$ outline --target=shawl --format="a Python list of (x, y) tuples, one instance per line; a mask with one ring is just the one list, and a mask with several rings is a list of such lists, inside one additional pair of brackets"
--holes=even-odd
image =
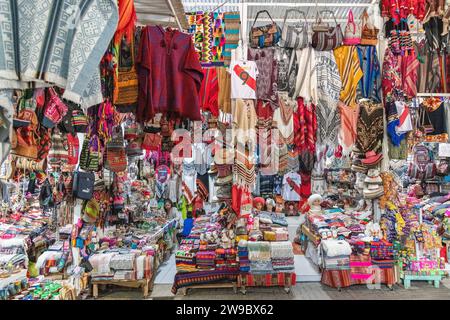
[(316, 110), (317, 122), (318, 126), (317, 135), (317, 139), (320, 144), (327, 145), (331, 147), (338, 145), (338, 135), (341, 122), (340, 119), (340, 114), (337, 108), (330, 107), (330, 105), (320, 100), (317, 106)]
[(358, 95), (364, 98), (372, 99), (377, 102), (381, 102), (381, 74), (380, 67), (375, 46), (358, 46), (357, 49), (360, 65), (363, 72), (363, 77), (359, 80)]
[(0, 0), (0, 14), (3, 20), (0, 35), (4, 44), (0, 49), (0, 88), (21, 89), (29, 87), (41, 87), (51, 85), (55, 85), (65, 89), (63, 98), (81, 105), (85, 108), (102, 102), (100, 74), (98, 66), (114, 34), (118, 19), (117, 2), (112, 0), (63, 0), (59, 1), (41, 0), (25, 0), (18, 3), (16, 1)]
[(231, 113), (231, 75), (226, 68), (222, 67), (216, 68), (218, 87), (218, 106), (221, 111), (225, 113)]
[(340, 110), (341, 120), (341, 129), (340, 136), (344, 146), (348, 148), (352, 147), (356, 140), (356, 133), (357, 123), (359, 115), (359, 106), (357, 103), (355, 108), (350, 108), (340, 101), (338, 105)]
[(137, 18), (134, 4), (134, 0), (118, 0), (118, 5), (119, 17), (118, 24), (116, 32), (114, 36), (114, 42), (116, 45), (119, 44), (124, 35), (129, 41), (131, 39)]
[(243, 144), (247, 143), (249, 141), (253, 142), (253, 145), (256, 146), (256, 131), (255, 129), (257, 121), (257, 117), (253, 100), (245, 99), (233, 99), (232, 101), (233, 127), (233, 140)]
[(336, 109), (342, 87), (342, 83), (338, 69), (334, 55), (331, 51), (317, 51), (315, 54), (315, 58), (313, 72), (316, 76), (317, 82), (317, 101), (320, 101), (330, 109)]
[(342, 82), (342, 88), (340, 94), (340, 100), (350, 107), (354, 107), (355, 103), (356, 96), (356, 92), (360, 79), (364, 76), (361, 69), (356, 47), (354, 46), (342, 46), (334, 49), (334, 54)]
[(292, 243), (288, 241), (284, 241), (280, 242), (271, 242), (270, 245), (271, 258), (274, 259), (284, 259), (293, 258), (294, 256)]
[(367, 101), (360, 101), (360, 114), (357, 125), (356, 146), (359, 152), (364, 153), (370, 151), (374, 151), (378, 154), (381, 150), (384, 132), (383, 125), (383, 108), (382, 104), (378, 104)]

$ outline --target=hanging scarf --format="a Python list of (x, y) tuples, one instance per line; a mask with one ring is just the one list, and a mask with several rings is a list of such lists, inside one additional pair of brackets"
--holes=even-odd
[(118, 45), (122, 39), (124, 35), (129, 42), (133, 34), (134, 29), (137, 19), (134, 3), (134, 0), (118, 0), (119, 19), (115, 35), (114, 36), (114, 44)]

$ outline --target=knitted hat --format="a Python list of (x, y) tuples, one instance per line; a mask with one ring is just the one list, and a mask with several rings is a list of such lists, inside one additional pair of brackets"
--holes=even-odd
[(264, 198), (260, 197), (255, 197), (253, 200), (253, 207), (257, 207), (256, 206), (258, 203), (262, 205), (263, 207), (265, 203), (265, 202)]
[(308, 204), (311, 205), (316, 201), (318, 200), (321, 201), (323, 200), (322, 196), (318, 194), (312, 194), (308, 199)]

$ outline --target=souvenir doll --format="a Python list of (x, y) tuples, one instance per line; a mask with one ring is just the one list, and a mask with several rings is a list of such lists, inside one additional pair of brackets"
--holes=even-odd
[(312, 194), (308, 199), (309, 210), (308, 213), (311, 214), (321, 214), (322, 212), (321, 201), (322, 203), (322, 196), (318, 194)]
[(275, 201), (273, 199), (269, 198), (267, 199), (266, 200), (266, 211), (271, 212), (273, 212), (275, 205)]
[(253, 210), (254, 212), (258, 212), (262, 211), (264, 207), (265, 201), (262, 197), (255, 197), (253, 200)]

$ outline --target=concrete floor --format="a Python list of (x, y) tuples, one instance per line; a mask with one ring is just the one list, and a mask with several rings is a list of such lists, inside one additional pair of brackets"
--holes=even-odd
[[(180, 289), (176, 296), (171, 293), (171, 285), (167, 284), (160, 284), (155, 285), (152, 294), (146, 299), (153, 300), (265, 300), (430, 300), (450, 300), (450, 278), (442, 280), (440, 288), (436, 289), (431, 285), (426, 282), (419, 281), (413, 282), (411, 288), (407, 290), (400, 285), (395, 285), (393, 291), (382, 285), (380, 289), (370, 289), (363, 285), (346, 288), (341, 291), (322, 285), (316, 282), (298, 283), (294, 286), (289, 294), (286, 294), (282, 288), (248, 288), (246, 296), (240, 293), (235, 294), (232, 289), (191, 289), (185, 297)], [(99, 300), (138, 300), (142, 299), (142, 291), (138, 289), (131, 289), (115, 287), (109, 287), (99, 291)]]

